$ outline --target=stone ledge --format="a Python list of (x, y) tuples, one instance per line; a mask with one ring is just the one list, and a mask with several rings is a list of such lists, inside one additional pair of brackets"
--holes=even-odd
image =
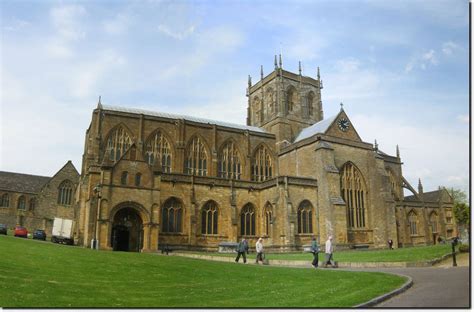
[(413, 285), (413, 281), (411, 277), (406, 275), (395, 273), (386, 273), (396, 275), (407, 278), (408, 279), (406, 283), (405, 283), (399, 288), (375, 298), (368, 301), (364, 303), (354, 306), (354, 308), (362, 308), (373, 307), (378, 304), (391, 298), (406, 291), (407, 290)]

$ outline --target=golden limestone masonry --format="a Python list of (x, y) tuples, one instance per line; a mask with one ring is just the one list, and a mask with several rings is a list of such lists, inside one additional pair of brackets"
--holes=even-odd
[[(275, 58), (274, 70), (264, 77), (262, 68), (260, 81), (253, 85), (249, 76), (247, 95), (248, 99), (247, 126), (186, 116), (105, 105), (99, 101), (86, 134), (80, 177), (70, 162), (53, 178), (25, 176), (12, 188), (8, 181), (12, 173), (0, 172), (0, 223), (17, 223), (51, 230), (51, 221), (55, 216), (74, 218), (76, 222), (75, 242), (85, 246), (98, 245), (98, 249), (153, 252), (165, 247), (174, 249), (217, 250), (220, 243), (239, 241), (244, 236), (253, 247), (258, 237), (264, 237), (266, 249), (285, 251), (302, 249), (314, 235), (322, 243), (332, 234), (336, 246), (343, 248), (386, 247), (390, 238), (394, 247), (434, 244), (440, 239), (457, 235), (452, 198), (444, 188), (424, 193), (420, 180), (416, 191), (402, 175), (402, 163), (398, 149), (395, 156), (379, 151), (377, 144), (363, 142), (342, 105), (338, 114), (324, 118), (321, 96), (322, 82), (318, 68), (316, 79), (302, 75), (300, 68), (298, 74), (283, 70), (281, 59)], [(74, 200), (65, 206), (61, 194), (65, 185), (73, 187)], [(26, 199), (38, 198), (34, 209), (19, 207), (22, 196)], [(23, 186), (29, 180), (38, 182), (29, 189)], [(405, 197), (403, 188), (414, 194)]]

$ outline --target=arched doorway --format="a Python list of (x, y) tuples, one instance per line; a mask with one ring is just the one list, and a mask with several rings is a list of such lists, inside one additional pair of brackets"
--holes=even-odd
[(114, 251), (126, 251), (139, 252), (143, 247), (143, 221), (139, 214), (135, 209), (127, 207), (121, 209), (115, 214), (112, 227), (111, 240), (112, 247)]

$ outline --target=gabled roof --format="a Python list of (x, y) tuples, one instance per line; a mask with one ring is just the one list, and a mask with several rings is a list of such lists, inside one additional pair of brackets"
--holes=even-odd
[(103, 105), (102, 103), (102, 109), (105, 110), (120, 112), (136, 114), (140, 114), (165, 118), (174, 119), (182, 119), (194, 122), (208, 124), (215, 124), (215, 125), (243, 130), (247, 130), (255, 132), (264, 133), (269, 133), (263, 129), (258, 127), (242, 125), (220, 121), (203, 118), (184, 115), (165, 113), (133, 108), (128, 108), (115, 106)]
[(10, 172), (0, 171), (0, 190), (6, 191), (10, 191), (24, 193), (39, 193), (44, 185), (50, 180), (50, 177), (33, 175), (17, 173)]
[[(435, 190), (437, 191), (425, 192), (421, 195), (423, 199), (424, 202), (438, 202), (441, 198), (443, 190)], [(409, 196), (405, 196), (405, 201), (417, 201), (417, 199), (415, 195), (411, 195)]]
[(303, 129), (299, 134), (295, 140), (295, 143), (303, 140), (312, 136), (316, 134), (321, 134), (325, 133), (338, 116), (339, 114), (336, 115), (331, 117), (320, 121), (314, 124), (309, 127)]

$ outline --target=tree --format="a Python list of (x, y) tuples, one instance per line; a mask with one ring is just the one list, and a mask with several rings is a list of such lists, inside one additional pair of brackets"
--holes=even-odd
[(467, 197), (465, 192), (459, 189), (457, 189), (451, 188), (451, 192), (450, 193), (453, 199), (454, 203), (453, 211), (457, 222), (460, 225), (469, 225), (470, 221), (470, 206), (469, 208)]

